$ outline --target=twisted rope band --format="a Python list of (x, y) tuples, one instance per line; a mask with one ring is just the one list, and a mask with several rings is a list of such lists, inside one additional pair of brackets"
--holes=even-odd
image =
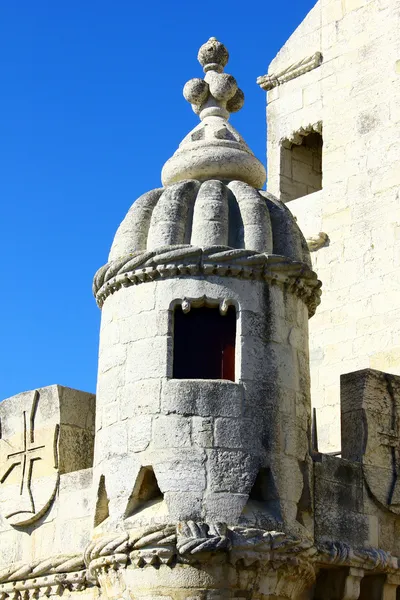
[(265, 254), (247, 250), (237, 250), (225, 247), (202, 248), (185, 245), (184, 246), (164, 247), (151, 252), (137, 252), (107, 264), (100, 268), (94, 277), (93, 291), (100, 309), (108, 296), (123, 287), (127, 287), (156, 279), (180, 276), (212, 275), (262, 280), (287, 286), (305, 302), (312, 317), (320, 301), (321, 284), (316, 275), (307, 265), (282, 256)]

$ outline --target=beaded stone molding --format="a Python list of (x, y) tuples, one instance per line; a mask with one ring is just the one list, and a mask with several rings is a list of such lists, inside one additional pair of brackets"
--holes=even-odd
[(188, 245), (162, 247), (150, 252), (137, 252), (106, 264), (97, 271), (93, 284), (93, 292), (100, 309), (107, 297), (123, 287), (127, 287), (149, 281), (180, 276), (213, 276), (260, 280), (284, 285), (303, 300), (307, 306), (310, 317), (315, 313), (316, 308), (320, 302), (321, 284), (316, 275), (305, 263), (293, 261), (286, 257), (221, 246), (202, 248)]

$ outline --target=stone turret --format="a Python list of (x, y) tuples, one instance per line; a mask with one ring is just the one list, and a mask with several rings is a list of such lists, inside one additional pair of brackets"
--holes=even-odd
[[(97, 416), (94, 470), (96, 501), (94, 540), (114, 531), (144, 532), (163, 531), (181, 522), (182, 547), (215, 549), (228, 546), (227, 527), (237, 527), (238, 540), (249, 527), (284, 532), (305, 540), (312, 538), (311, 463), (309, 456), (310, 408), (307, 322), (319, 301), (320, 283), (311, 269), (308, 249), (294, 218), (280, 201), (260, 190), (265, 181), (265, 169), (228, 121), (231, 112), (242, 107), (244, 96), (233, 77), (222, 72), (229, 56), (225, 47), (212, 37), (198, 52), (205, 74), (204, 79), (193, 79), (184, 86), (184, 94), (201, 120), (163, 167), (163, 188), (148, 192), (135, 201), (116, 233), (107, 264), (97, 272), (93, 289), (102, 312), (97, 397)], [(172, 550), (136, 551), (137, 563), (177, 561)], [(158, 589), (169, 584), (160, 569), (149, 589)], [(134, 589), (143, 589), (149, 584), (136, 572)], [(190, 587), (187, 578), (195, 575), (184, 566), (182, 588)], [(196, 571), (196, 587), (202, 588), (202, 575)]]
[(281, 202), (261, 189), (266, 173), (227, 118), (243, 104), (243, 95), (232, 76), (222, 73), (229, 57), (224, 46), (212, 38), (200, 49), (199, 58), (206, 75), (185, 85), (184, 94), (202, 120), (163, 168), (163, 186), (138, 198), (117, 231), (107, 264), (95, 275), (94, 292), (102, 310), (97, 397), (57, 385), (19, 394), (0, 403), (0, 600), (53, 599), (84, 600), (397, 600), (400, 587), (400, 377), (368, 369), (341, 376), (342, 456), (319, 453), (315, 418), (311, 428), (307, 321), (319, 303), (320, 283), (310, 267), (308, 249), (293, 217)]

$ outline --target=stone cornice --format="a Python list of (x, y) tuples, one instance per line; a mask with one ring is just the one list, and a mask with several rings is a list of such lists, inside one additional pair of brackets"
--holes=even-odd
[(237, 250), (225, 247), (201, 248), (187, 245), (173, 247), (169, 246), (150, 252), (139, 252), (108, 263), (99, 269), (95, 276), (93, 284), (93, 292), (100, 308), (108, 296), (121, 288), (157, 279), (190, 276), (214, 276), (261, 280), (283, 285), (290, 289), (306, 303), (311, 317), (320, 302), (321, 284), (316, 275), (305, 263), (296, 262), (286, 257), (244, 250)]
[(282, 84), (316, 68), (321, 65), (323, 58), (321, 52), (315, 52), (314, 54), (303, 59), (278, 72), (264, 75), (257, 78), (257, 83), (264, 91), (269, 91)]

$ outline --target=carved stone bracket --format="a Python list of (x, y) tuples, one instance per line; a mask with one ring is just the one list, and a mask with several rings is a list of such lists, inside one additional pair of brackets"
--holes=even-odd
[(322, 64), (323, 58), (321, 52), (315, 52), (314, 54), (303, 59), (278, 72), (264, 75), (257, 78), (257, 83), (263, 90), (268, 91), (282, 84), (316, 68)]
[(325, 246), (328, 245), (329, 239), (328, 235), (324, 232), (320, 232), (316, 235), (308, 238), (306, 240), (310, 252), (312, 252), (316, 251)]
[(361, 581), (364, 575), (364, 570), (359, 568), (350, 567), (349, 572), (345, 580), (343, 595), (342, 600), (358, 600), (360, 593), (360, 587)]
[(382, 596), (382, 600), (396, 600), (397, 593), (397, 589), (400, 584), (400, 575), (394, 575), (388, 574), (385, 582), (383, 585)]

